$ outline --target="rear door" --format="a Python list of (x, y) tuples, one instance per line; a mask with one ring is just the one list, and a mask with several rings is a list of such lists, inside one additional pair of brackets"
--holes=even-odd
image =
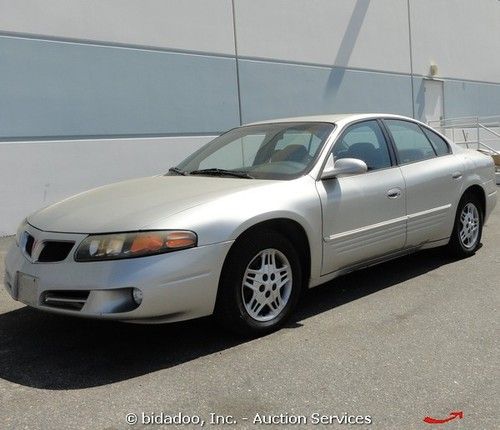
[(452, 154), (448, 145), (441, 137), (429, 129), (411, 121), (395, 119), (384, 119), (383, 121), (391, 137), (396, 150), (399, 164), (406, 183), (407, 231), (407, 237), (406, 246), (415, 246), (430, 241), (436, 241), (450, 236), (454, 221), (456, 200), (462, 185), (463, 164)]

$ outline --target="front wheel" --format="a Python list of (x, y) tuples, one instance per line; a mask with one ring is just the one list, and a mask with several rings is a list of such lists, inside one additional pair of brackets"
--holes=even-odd
[(472, 256), (479, 247), (482, 235), (483, 221), (483, 216), (480, 201), (474, 194), (465, 194), (460, 201), (457, 210), (453, 232), (448, 246), (450, 251), (456, 256), (461, 257)]
[(234, 246), (227, 258), (222, 271), (216, 308), (216, 315), (225, 327), (243, 334), (258, 335), (272, 331), (281, 326), (290, 315), (298, 300), (302, 286), (302, 275), (299, 257), (290, 241), (280, 234), (271, 230), (255, 232), (240, 239)]

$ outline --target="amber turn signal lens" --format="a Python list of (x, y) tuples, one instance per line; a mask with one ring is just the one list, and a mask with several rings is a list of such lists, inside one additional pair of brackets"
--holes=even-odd
[(191, 247), (196, 245), (196, 235), (193, 233), (188, 231), (182, 232), (171, 232), (167, 234), (166, 246), (170, 249)]
[(130, 251), (134, 253), (146, 251), (147, 252), (155, 252), (161, 249), (163, 245), (163, 239), (162, 235), (151, 234), (149, 235), (140, 235), (135, 238), (131, 246)]

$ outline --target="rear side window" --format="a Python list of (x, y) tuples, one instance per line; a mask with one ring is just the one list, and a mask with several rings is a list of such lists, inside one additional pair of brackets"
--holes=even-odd
[(450, 150), (448, 144), (437, 134), (430, 130), (423, 127), (422, 128), (423, 130), (426, 135), (431, 142), (438, 156), (443, 155), (449, 154)]
[(395, 120), (384, 120), (384, 121), (392, 136), (399, 156), (400, 163), (404, 164), (423, 160), (435, 157), (436, 153), (433, 148), (429, 140), (418, 125), (407, 121)]

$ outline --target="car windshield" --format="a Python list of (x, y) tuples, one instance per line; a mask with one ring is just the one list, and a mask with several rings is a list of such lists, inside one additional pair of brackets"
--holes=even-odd
[(177, 166), (170, 169), (168, 175), (199, 175), (267, 179), (293, 179), (305, 174), (310, 171), (326, 140), (334, 128), (333, 124), (308, 122), (306, 123), (272, 123), (247, 126), (236, 128), (218, 137), (191, 155)]

